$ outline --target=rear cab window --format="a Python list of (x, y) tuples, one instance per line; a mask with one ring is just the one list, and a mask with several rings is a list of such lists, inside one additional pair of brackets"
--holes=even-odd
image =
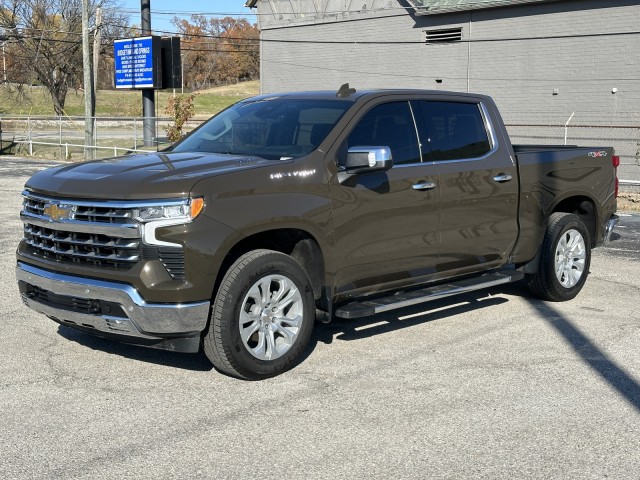
[(417, 109), (416, 115), (420, 115), (422, 146), (423, 161), (438, 161), (479, 158), (491, 152), (492, 146), (481, 109), (480, 103), (470, 103), (420, 100), (412, 103)]

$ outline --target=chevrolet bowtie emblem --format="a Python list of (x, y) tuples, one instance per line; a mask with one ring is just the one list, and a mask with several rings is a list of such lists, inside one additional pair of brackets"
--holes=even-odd
[(50, 221), (59, 221), (65, 219), (70, 219), (71, 207), (67, 205), (62, 205), (55, 203), (48, 203), (44, 206), (43, 213), (49, 217)]

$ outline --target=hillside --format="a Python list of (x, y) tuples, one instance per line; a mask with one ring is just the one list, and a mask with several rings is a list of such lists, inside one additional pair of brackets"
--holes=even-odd
[[(42, 115), (51, 116), (55, 115), (52, 102), (47, 92), (43, 87), (35, 86), (26, 86), (20, 89), (10, 85), (3, 85), (0, 89), (0, 115)], [(259, 81), (248, 81), (233, 85), (217, 87), (195, 92), (195, 114), (197, 118), (207, 118), (239, 100), (259, 93)], [(97, 92), (96, 111), (96, 116), (138, 117), (142, 115), (142, 108), (141, 95), (139, 91), (120, 90), (102, 90)], [(67, 95), (65, 107), (66, 116), (84, 116), (84, 99), (82, 91), (71, 90)], [(173, 91), (169, 90), (157, 91), (156, 107), (158, 116), (165, 116), (164, 111), (169, 98), (173, 96)], [(178, 89), (175, 94), (181, 94)]]

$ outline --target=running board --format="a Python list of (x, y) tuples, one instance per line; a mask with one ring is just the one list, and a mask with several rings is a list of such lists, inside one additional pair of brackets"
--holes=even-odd
[(337, 309), (335, 315), (340, 318), (352, 319), (370, 316), (381, 313), (411, 306), (451, 296), (487, 288), (520, 280), (524, 277), (524, 273), (516, 270), (509, 270), (484, 275), (426, 288), (360, 302), (352, 302)]

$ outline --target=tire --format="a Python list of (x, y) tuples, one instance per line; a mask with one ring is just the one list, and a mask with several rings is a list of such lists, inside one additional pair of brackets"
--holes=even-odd
[(204, 352), (218, 371), (241, 379), (258, 380), (278, 375), (288, 370), (297, 364), (311, 336), (315, 318), (315, 305), (311, 283), (308, 276), (299, 263), (285, 254), (268, 250), (255, 250), (241, 256), (227, 271), (216, 293), (208, 329), (203, 340)]
[(550, 216), (541, 249), (539, 269), (537, 273), (525, 275), (528, 285), (533, 294), (542, 299), (557, 302), (573, 299), (581, 290), (589, 273), (591, 257), (590, 238), (586, 226), (580, 217), (567, 213), (554, 213)]

